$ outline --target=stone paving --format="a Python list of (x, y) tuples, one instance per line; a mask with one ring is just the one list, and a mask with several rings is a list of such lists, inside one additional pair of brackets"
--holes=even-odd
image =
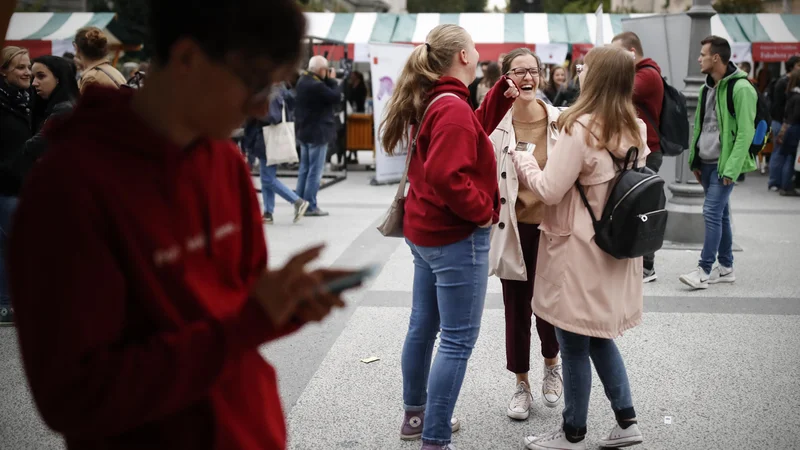
[[(800, 449), (800, 234), (800, 200), (766, 192), (766, 178), (755, 173), (733, 191), (734, 240), (743, 250), (736, 253), (737, 284), (691, 293), (678, 280), (679, 275), (696, 267), (699, 251), (665, 250), (657, 254), (658, 281), (645, 287), (645, 322), (618, 340), (629, 371), (635, 404), (645, 439), (642, 449)], [(309, 326), (292, 337), (265, 346), (262, 353), (277, 367), (293, 450), (332, 449), (419, 449), (419, 443), (403, 443), (397, 438), (402, 415), (400, 355), (410, 310), (412, 267), (410, 253), (402, 240), (383, 238), (374, 228), (390, 202), (397, 186), (369, 186), (369, 173), (351, 172), (347, 180), (322, 191), (318, 203), (332, 214), (326, 218), (308, 218), (292, 226), (290, 205), (278, 202), (274, 224), (267, 228), (271, 265), (280, 264), (295, 250), (321, 241), (329, 244), (320, 264), (353, 267), (375, 262), (383, 266), (379, 276), (360, 291), (348, 295), (348, 306), (322, 324)], [(464, 426), (453, 438), (459, 450), (520, 449), (523, 436), (549, 430), (559, 425), (561, 408), (547, 409), (538, 398), (530, 419), (516, 423), (505, 416), (505, 408), (514, 388), (513, 376), (505, 370), (503, 307), (499, 280), (490, 279), (481, 334), (472, 357), (456, 411)], [(14, 328), (0, 329), (0, 449), (61, 449), (64, 444), (41, 423), (28, 393), (20, 365)], [(590, 407), (588, 447), (597, 449), (597, 441), (615, 422), (596, 375)], [(533, 332), (532, 371), (534, 381), (542, 371), (538, 338)], [(381, 360), (365, 365), (360, 359), (375, 356)]]

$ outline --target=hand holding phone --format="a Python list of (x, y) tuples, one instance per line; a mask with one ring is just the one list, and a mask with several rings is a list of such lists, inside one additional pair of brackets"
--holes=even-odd
[(535, 148), (535, 144), (522, 141), (519, 141), (516, 146), (515, 151), (516, 152), (532, 154)]

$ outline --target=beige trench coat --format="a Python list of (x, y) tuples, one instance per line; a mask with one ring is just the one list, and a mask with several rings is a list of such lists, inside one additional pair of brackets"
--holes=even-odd
[[(587, 197), (596, 217), (600, 217), (616, 174), (616, 169), (607, 151), (589, 147), (585, 144), (586, 129), (575, 124), (571, 135), (562, 133), (543, 172), (531, 155), (513, 152), (512, 156), (521, 182), (536, 194), (546, 205), (539, 250), (532, 308), (538, 317), (564, 330), (583, 335), (604, 338), (616, 338), (625, 331), (641, 323), (643, 306), (642, 258), (618, 260), (607, 254), (595, 244), (591, 218), (575, 186), (576, 178), (584, 186)], [(623, 141), (618, 149), (612, 149), (615, 156), (624, 158), (628, 148), (637, 144)], [(638, 120), (641, 141), (646, 143), (646, 128), (644, 122)], [(643, 166), (649, 150), (645, 147), (638, 157), (639, 166)], [(587, 114), (579, 119), (587, 125), (590, 118)]]
[[(489, 256), (490, 274), (506, 280), (526, 281), (528, 276), (523, 256), (519, 233), (515, 207), (519, 191), (519, 184), (516, 170), (508, 152), (516, 147), (517, 142), (512, 121), (513, 107), (503, 119), (490, 137), (494, 147), (498, 170), (498, 179), (501, 202), (501, 207), (499, 215), (499, 222), (492, 227), (491, 236), (491, 244)], [(557, 108), (546, 104), (540, 100), (536, 100), (546, 108), (549, 122), (548, 131), (547, 148), (548, 158), (558, 138), (558, 132), (556, 124), (561, 111)]]

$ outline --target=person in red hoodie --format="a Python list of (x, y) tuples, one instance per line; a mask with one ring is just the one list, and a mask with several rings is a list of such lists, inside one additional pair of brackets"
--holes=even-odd
[(70, 118), (50, 124), (46, 134), (51, 150), (36, 164), (23, 190), (11, 240), (10, 271), (22, 358), (33, 397), (45, 424), (63, 435), (70, 450), (150, 449), (285, 450), (286, 430), (273, 368), (258, 354), (259, 345), (292, 332), (308, 321), (322, 319), (342, 299), (325, 291), (324, 283), (346, 272), (329, 270), (308, 271), (305, 266), (319, 255), (320, 247), (297, 254), (280, 270), (269, 270), (261, 216), (248, 168), (229, 136), (248, 116), (261, 117), (267, 112), (269, 87), (297, 67), (306, 19), (294, 0), (229, 0), (152, 0), (150, 23), (154, 63), (145, 87), (137, 91), (89, 87)]
[[(647, 145), (650, 151), (646, 161), (647, 166), (658, 174), (663, 162), (663, 154), (660, 150), (660, 137), (659, 133), (664, 94), (664, 86), (659, 65), (650, 58), (644, 58), (642, 44), (638, 35), (632, 32), (624, 32), (614, 37), (611, 44), (627, 50), (633, 55), (636, 66), (635, 82), (633, 100), (638, 116), (645, 122), (647, 129)], [(656, 282), (657, 276), (654, 266), (655, 254), (644, 255), (643, 262), (643, 283)]]
[[(504, 76), (490, 91), (475, 113), (469, 103), (469, 86), (475, 78), (479, 55), (469, 34), (457, 25), (439, 25), (429, 33), (425, 43), (412, 52), (399, 78), (381, 127), (383, 148), (391, 155), (411, 129), (417, 135), (416, 146), (411, 147), (408, 175), (410, 187), (405, 204), (403, 231), (414, 258), (413, 305), (402, 357), (404, 416), (400, 439), (411, 440), (422, 438), (424, 450), (451, 449), (451, 433), (461, 427), (452, 414), (463, 381), (468, 360), (479, 333), (489, 271), (488, 259), (490, 228), (498, 219), (500, 203), (493, 146), (488, 136), (495, 129), (520, 93), (514, 82)], [(434, 344), (441, 329), (441, 339), (436, 359), (432, 362)]]

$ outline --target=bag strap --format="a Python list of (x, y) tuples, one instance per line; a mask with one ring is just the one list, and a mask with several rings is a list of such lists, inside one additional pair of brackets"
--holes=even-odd
[(734, 88), (736, 83), (743, 78), (737, 78), (728, 82), (727, 86), (727, 90), (726, 94), (728, 111), (735, 120), (736, 117), (734, 101), (733, 97), (734, 93)]
[(100, 71), (106, 75), (116, 86), (117, 88), (121, 87), (120, 83), (116, 81), (112, 75), (101, 67), (102, 66), (97, 66), (93, 69)]
[[(638, 149), (631, 147), (627, 153), (624, 161), (624, 165), (620, 168), (618, 164), (619, 161), (608, 148), (605, 149), (608, 153), (617, 167), (619, 169), (623, 172), (629, 169), (626, 169), (630, 163), (631, 156), (633, 156), (633, 169), (637, 168), (638, 160)], [(575, 184), (583, 202), (589, 213), (594, 227), (598, 227), (598, 221), (590, 205), (584, 189), (577, 178)], [(586, 129), (599, 142), (600, 140), (594, 132), (581, 122), (576, 120), (576, 122)]]
[(425, 110), (417, 128), (416, 133), (410, 143), (410, 146), (407, 154), (404, 171), (399, 184), (395, 199), (401, 199), (405, 197), (405, 186), (407, 179), (412, 154), (416, 147), (418, 138), (426, 115), (430, 107), (438, 100), (446, 96), (450, 96), (458, 98), (458, 96), (452, 93), (443, 93), (431, 99)]

